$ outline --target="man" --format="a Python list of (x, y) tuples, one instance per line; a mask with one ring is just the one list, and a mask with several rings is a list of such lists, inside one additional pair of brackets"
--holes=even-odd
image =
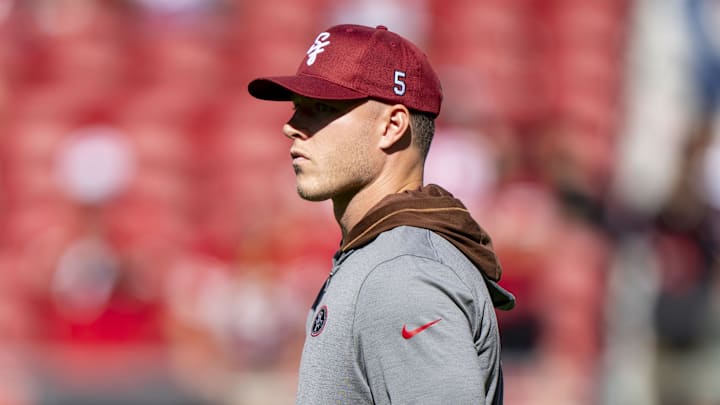
[(423, 185), (423, 169), (442, 101), (441, 84), (425, 55), (412, 43), (382, 26), (339, 25), (319, 34), (307, 52), (295, 76), (259, 78), (247, 86), (252, 96), (265, 100), (292, 101), (295, 107), (293, 117), (283, 126), (283, 133), (293, 141), (290, 151), (300, 197), (311, 201), (332, 200), (336, 219), (342, 231), (342, 245), (333, 258), (333, 269), (311, 308), (300, 368), (297, 404), (373, 404), (406, 403), (431, 404), (502, 403), (502, 381), (498, 329), (493, 305), (510, 310), (515, 298), (497, 284), (502, 270), (492, 250), (490, 238), (471, 217), (463, 204), (437, 185)]

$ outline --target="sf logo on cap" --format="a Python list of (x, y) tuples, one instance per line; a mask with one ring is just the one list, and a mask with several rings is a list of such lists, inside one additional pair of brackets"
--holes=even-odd
[(330, 33), (326, 32), (321, 32), (316, 38), (313, 44), (306, 52), (308, 56), (306, 63), (309, 66), (313, 65), (315, 61), (318, 54), (324, 52), (324, 47), (330, 44), (330, 41), (326, 40), (330, 37)]

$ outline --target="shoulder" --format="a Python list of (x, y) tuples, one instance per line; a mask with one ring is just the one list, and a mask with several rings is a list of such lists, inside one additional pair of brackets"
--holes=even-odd
[(366, 268), (358, 291), (356, 312), (407, 312), (410, 308), (423, 309), (430, 309), (434, 307), (450, 307), (460, 309), (469, 319), (476, 319), (493, 310), (492, 303), (484, 280), (479, 270), (456, 248), (441, 236), (429, 230), (406, 226), (402, 226), (382, 234), (374, 241), (366, 246), (358, 257)]
[(469, 312), (475, 312), (481, 308), (492, 306), (482, 275), (460, 251), (442, 237), (429, 230), (406, 226), (402, 226), (382, 234), (357, 256), (367, 266), (358, 293), (357, 301), (360, 311), (370, 308), (378, 310), (391, 311), (410, 306), (425, 306), (450, 305), (454, 307), (466, 308)]
[(430, 230), (409, 226), (401, 226), (381, 234), (372, 242), (356, 252), (356, 261), (366, 266), (366, 282), (371, 282), (376, 278), (383, 279), (387, 277), (391, 279), (416, 278), (422, 278), (435, 281), (444, 280), (464, 289), (486, 291), (485, 283), (481, 273), (464, 254), (442, 236)]
[(382, 233), (375, 239), (355, 252), (357, 256), (371, 256), (376, 264), (383, 261), (404, 255), (416, 256), (438, 261), (442, 261), (442, 254), (446, 251), (444, 243), (448, 243), (442, 237), (429, 230), (417, 227), (409, 226), (399, 226)]

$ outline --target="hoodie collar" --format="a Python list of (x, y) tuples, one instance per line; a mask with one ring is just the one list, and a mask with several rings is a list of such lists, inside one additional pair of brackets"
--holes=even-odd
[(340, 248), (343, 253), (358, 248), (369, 243), (382, 233), (399, 226), (411, 226), (430, 230), (445, 238), (463, 253), (476, 267), (482, 274), (485, 279), (495, 307), (506, 310), (513, 309), (515, 302), (514, 296), (496, 283), (501, 279), (502, 268), (493, 250), (491, 238), (476, 222), (461, 201), (439, 186), (432, 184), (414, 190), (388, 195), (369, 211), (348, 233)]

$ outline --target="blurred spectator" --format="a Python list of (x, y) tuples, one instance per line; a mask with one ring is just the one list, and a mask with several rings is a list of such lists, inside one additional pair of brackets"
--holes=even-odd
[(717, 224), (718, 212), (711, 209), (704, 194), (698, 187), (698, 167), (706, 147), (708, 139), (706, 135), (690, 144), (678, 178), (669, 199), (658, 214), (651, 238), (658, 262), (660, 285), (654, 308), (653, 323), (658, 345), (657, 362), (657, 385), (660, 404), (688, 403), (693, 404), (711, 404), (720, 403), (720, 392), (714, 379), (720, 372), (720, 358), (717, 353), (720, 348), (720, 315), (715, 301), (720, 293), (717, 280), (720, 273), (720, 241), (718, 231), (712, 227)]
[(720, 404), (720, 393), (715, 382), (719, 373), (717, 306), (720, 241), (718, 233), (718, 211), (713, 205), (710, 182), (707, 169), (712, 159), (712, 147), (717, 141), (718, 84), (720, 79), (718, 38), (716, 28), (719, 15), (716, 2), (700, 0), (681, 0), (658, 4), (638, 0), (634, 12), (635, 21), (630, 50), (631, 60), (627, 94), (627, 116), (621, 139), (614, 190), (613, 225), (619, 236), (609, 305), (606, 403), (630, 402), (640, 404)]

